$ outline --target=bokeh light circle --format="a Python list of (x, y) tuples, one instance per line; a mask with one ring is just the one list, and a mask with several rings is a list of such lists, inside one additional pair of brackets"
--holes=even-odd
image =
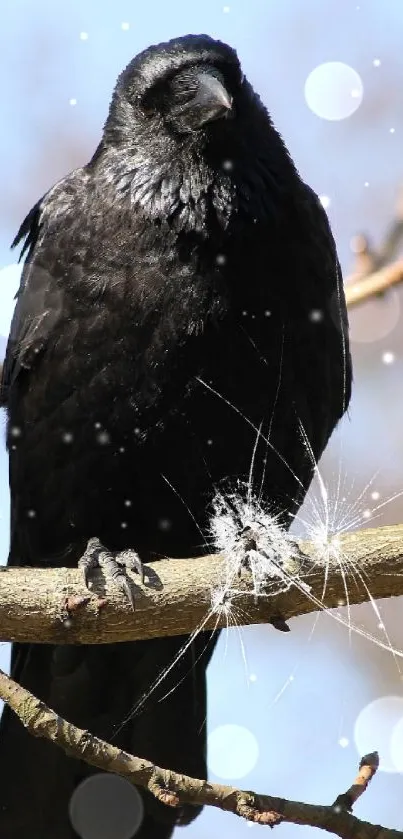
[(391, 756), (393, 763), (396, 768), (396, 771), (403, 773), (403, 716), (395, 726), (392, 733), (390, 748)]
[(144, 808), (142, 799), (137, 789), (125, 779), (113, 774), (98, 773), (88, 777), (75, 789), (70, 801), (69, 812), (71, 824), (81, 839), (133, 839), (140, 827), (144, 816)]
[(398, 762), (396, 762), (396, 751), (398, 743), (403, 744), (403, 728), (399, 728), (403, 722), (403, 697), (395, 696), (384, 696), (373, 701), (363, 708), (356, 720), (354, 732), (354, 738), (357, 750), (361, 757), (370, 752), (377, 750), (380, 756), (380, 770), (387, 772), (393, 772), (402, 771), (403, 767), (401, 754)]
[(10, 325), (16, 302), (14, 298), (19, 287), (22, 268), (20, 264), (14, 263), (0, 269), (0, 336), (8, 337)]
[(307, 105), (318, 117), (332, 121), (342, 120), (352, 115), (359, 107), (363, 98), (363, 83), (358, 73), (350, 66), (342, 62), (326, 62), (314, 68), (306, 79), (304, 91)]
[(249, 774), (256, 765), (259, 755), (259, 749), (257, 741), (252, 732), (245, 727), (233, 724), (226, 724), (218, 727), (211, 732), (208, 738), (208, 767), (217, 776), (224, 779), (239, 779)]
[(368, 343), (378, 341), (384, 338), (392, 332), (398, 323), (400, 315), (400, 300), (399, 295), (394, 289), (390, 289), (386, 295), (380, 299), (366, 301), (362, 306), (353, 307), (349, 312), (349, 317), (350, 337), (351, 341), (359, 343)]

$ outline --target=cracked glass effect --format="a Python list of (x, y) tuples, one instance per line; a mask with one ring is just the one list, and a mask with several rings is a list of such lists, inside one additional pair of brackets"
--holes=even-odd
[[(350, 237), (364, 228), (379, 243), (390, 216), (392, 202), (402, 175), (400, 140), (403, 128), (400, 105), (403, 74), (401, 43), (401, 0), (353, 4), (342, 0), (330, 21), (328, 5), (315, 0), (294, 7), (290, 26), (290, 3), (257, 4), (252, 16), (248, 4), (167, 4), (159, 0), (141, 9), (141, 19), (133, 16), (125, 0), (101, 7), (96, 0), (87, 0), (85, 16), (70, 3), (50, 16), (48, 0), (38, 0), (32, 16), (29, 2), (5, 5), (4, 31), (6, 35), (3, 57), (9, 71), (3, 97), (6, 130), (1, 138), (5, 161), (3, 187), (5, 197), (0, 246), (0, 335), (4, 352), (21, 266), (10, 265), (9, 244), (30, 203), (63, 173), (86, 160), (97, 138), (106, 103), (103, 93), (113, 81), (115, 70), (147, 43), (186, 31), (205, 31), (236, 43), (250, 78), (261, 80), (262, 93), (291, 145), (301, 168), (328, 206), (345, 274), (351, 269)], [(402, 684), (397, 659), (347, 626), (353, 624), (385, 641), (385, 627), (393, 649), (403, 648), (401, 601), (380, 604), (378, 616), (372, 606), (347, 609), (348, 591), (340, 602), (341, 624), (325, 613), (293, 621), (287, 637), (264, 626), (241, 628), (238, 601), (226, 602), (228, 621), (209, 671), (210, 729), (231, 724), (252, 728), (259, 745), (259, 758), (247, 779), (248, 787), (313, 800), (331, 801), (339, 781), (341, 789), (364, 744), (354, 736), (356, 719), (366, 732), (368, 751), (377, 747), (394, 772), (401, 771), (403, 708), (391, 715), (388, 698), (401, 698)], [(402, 522), (402, 375), (401, 288), (351, 312), (356, 387), (351, 416), (343, 424), (343, 451), (334, 440), (320, 469), (327, 492), (323, 500), (317, 478), (293, 528), (294, 535), (316, 539), (322, 564), (343, 562), (337, 535), (349, 528)], [(304, 84), (312, 68), (341, 57), (359, 72), (366, 95), (352, 117), (336, 120), (314, 117), (304, 98)], [(201, 817), (188, 828), (176, 830), (174, 836), (198, 839), (229, 835), (236, 839), (257, 826), (206, 807)], [(401, 814), (398, 776), (388, 784), (375, 782), (361, 806), (372, 808), (362, 816), (398, 827)], [(7, 462), (3, 451), (0, 515), (2, 558), (6, 558), (8, 539)], [(299, 829), (285, 825), (280, 828), (283, 839), (295, 839)], [(379, 699), (375, 715), (361, 712)], [(7, 646), (2, 644), (3, 666), (7, 667)], [(22, 95), (24, 99), (24, 133), (21, 129)], [(99, 81), (94, 97), (94, 71)]]

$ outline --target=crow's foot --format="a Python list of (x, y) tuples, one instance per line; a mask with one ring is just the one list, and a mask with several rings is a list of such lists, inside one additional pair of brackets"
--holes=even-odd
[(109, 552), (97, 538), (91, 538), (88, 542), (85, 552), (78, 563), (78, 567), (83, 571), (86, 587), (90, 589), (90, 583), (91, 571), (96, 568), (101, 568), (107, 580), (124, 593), (128, 598), (134, 611), (135, 608), (135, 601), (130, 582), (125, 572), (126, 569), (137, 572), (140, 576), (141, 583), (144, 583), (144, 567), (142, 562), (136, 552), (128, 550), (116, 553)]

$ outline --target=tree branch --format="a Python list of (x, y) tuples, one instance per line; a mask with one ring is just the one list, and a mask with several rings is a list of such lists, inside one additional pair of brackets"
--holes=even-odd
[(353, 274), (347, 278), (345, 285), (345, 291), (347, 306), (350, 309), (356, 305), (374, 297), (383, 294), (390, 288), (395, 285), (403, 282), (403, 260), (399, 260), (367, 275)]
[(197, 806), (210, 805), (235, 814), (247, 820), (272, 827), (281, 822), (318, 827), (346, 839), (357, 836), (361, 839), (403, 839), (403, 833), (392, 829), (384, 828), (358, 820), (348, 811), (357, 798), (356, 786), (363, 792), (378, 766), (376, 753), (362, 759), (358, 778), (346, 793), (338, 797), (332, 806), (313, 805), (282, 799), (196, 779), (158, 767), (146, 760), (135, 757), (76, 727), (59, 716), (29, 692), (0, 671), (0, 696), (20, 718), (26, 728), (35, 736), (44, 737), (63, 749), (68, 755), (83, 760), (97, 768), (118, 774), (132, 783), (147, 789), (159, 800), (172, 808), (184, 803)]
[[(68, 569), (4, 568), (0, 574), (0, 641), (32, 641), (61, 644), (114, 642), (190, 633), (198, 626), (208, 629), (227, 625), (228, 609), (217, 605), (217, 594), (222, 590), (226, 575), (226, 562), (222, 556), (213, 555), (191, 559), (165, 559), (149, 564), (146, 569), (145, 585), (141, 587), (135, 575), (129, 575), (135, 592), (136, 608), (134, 613), (125, 595), (109, 587), (100, 571), (94, 574), (93, 594), (88, 594), (80, 570)], [(271, 578), (263, 594), (255, 599), (249, 572), (245, 571), (240, 579), (236, 578), (236, 594), (231, 598), (241, 624), (266, 623), (276, 615), (286, 619), (325, 608), (332, 609), (345, 605), (347, 585), (350, 605), (369, 600), (369, 590), (375, 599), (403, 595), (403, 524), (348, 533), (332, 537), (325, 546), (299, 542), (305, 556), (287, 561), (286, 570), (290, 584), (285, 591), (284, 580)], [(340, 573), (339, 559), (344, 560), (345, 580)], [(324, 591), (326, 555), (329, 559)]]

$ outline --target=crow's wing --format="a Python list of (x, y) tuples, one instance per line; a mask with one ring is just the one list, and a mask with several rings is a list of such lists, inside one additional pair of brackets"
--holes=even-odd
[[(32, 369), (41, 353), (51, 332), (57, 327), (60, 311), (60, 293), (55, 279), (60, 276), (61, 256), (58, 239), (54, 235), (54, 222), (70, 208), (72, 198), (79, 188), (83, 188), (89, 177), (83, 169), (77, 169), (50, 189), (33, 207), (24, 220), (12, 244), (13, 248), (23, 243), (20, 259), (26, 255), (19, 289), (16, 296), (17, 300), (11, 325), (0, 385), (0, 404), (7, 405), (9, 393), (16, 381), (24, 372)], [(52, 235), (55, 242), (52, 247)]]

